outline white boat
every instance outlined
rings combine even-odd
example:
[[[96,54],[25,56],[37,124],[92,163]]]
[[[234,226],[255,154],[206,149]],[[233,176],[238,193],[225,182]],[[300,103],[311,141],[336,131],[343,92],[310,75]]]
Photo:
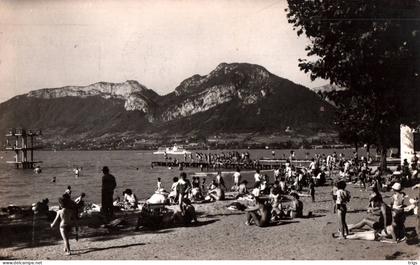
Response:
[[[191,152],[184,149],[183,146],[174,145],[173,147],[159,147],[157,151],[153,152],[153,154],[165,154],[178,155],[191,154]]]

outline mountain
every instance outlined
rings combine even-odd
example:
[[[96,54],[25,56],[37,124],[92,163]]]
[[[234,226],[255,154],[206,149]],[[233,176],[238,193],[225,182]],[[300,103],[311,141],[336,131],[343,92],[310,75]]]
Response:
[[[182,81],[171,93],[162,96],[135,81],[131,80],[121,83],[111,83],[101,82],[85,86],[69,86],[58,88],[49,88],[37,90],[15,97],[0,105],[0,131],[6,132],[8,127],[42,128],[44,133],[43,140],[52,145],[62,145],[66,142],[77,143],[76,147],[116,141],[123,145],[127,142],[149,141],[153,138],[155,143],[173,137],[207,137],[213,135],[246,133],[262,135],[283,134],[286,127],[291,127],[300,137],[313,136],[321,132],[332,131],[331,122],[333,107],[317,96],[317,94],[305,87],[274,75],[261,66],[243,63],[221,64],[205,76],[195,75]]]

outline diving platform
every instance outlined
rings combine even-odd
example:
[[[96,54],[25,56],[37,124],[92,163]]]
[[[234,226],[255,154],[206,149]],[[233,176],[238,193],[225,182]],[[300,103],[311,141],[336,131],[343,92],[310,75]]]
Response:
[[[36,138],[42,135],[42,130],[35,130],[19,128],[12,128],[8,130],[6,137],[6,145],[5,150],[10,151],[14,151],[15,153],[14,158],[16,159],[13,161],[6,161],[7,164],[14,164],[16,168],[28,169],[32,169],[38,164],[42,163],[42,161],[34,161],[34,151],[41,149],[41,146],[35,144]]]

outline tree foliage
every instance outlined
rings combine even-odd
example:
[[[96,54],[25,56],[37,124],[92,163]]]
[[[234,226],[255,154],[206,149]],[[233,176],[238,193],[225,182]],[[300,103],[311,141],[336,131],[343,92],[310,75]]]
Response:
[[[332,96],[338,106],[339,118],[337,122],[341,134],[354,140],[371,140],[382,149],[386,149],[390,144],[388,133],[399,129],[399,123],[420,122],[420,112],[417,106],[420,101],[419,68],[420,1],[412,0],[288,0],[287,18],[299,35],[305,35],[309,38],[310,42],[306,49],[308,57],[313,59],[299,59],[299,68],[310,75],[312,79],[321,78],[329,80],[331,83],[349,89],[345,93],[341,92]]]

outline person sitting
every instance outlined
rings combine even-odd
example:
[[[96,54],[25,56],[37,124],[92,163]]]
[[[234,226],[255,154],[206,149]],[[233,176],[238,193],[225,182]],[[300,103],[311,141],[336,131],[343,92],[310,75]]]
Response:
[[[389,243],[398,243],[406,240],[405,234],[401,234],[401,232],[405,232],[404,227],[404,220],[398,218],[402,216],[397,214],[391,210],[392,214],[392,223],[381,230],[373,230],[360,232],[356,232],[352,234],[347,235],[347,239],[354,240],[358,240],[379,241]],[[334,233],[332,237],[335,237]]]
[[[48,207],[49,200],[47,197],[40,202],[34,203],[32,209],[35,215],[47,215],[49,212],[49,205]]]
[[[400,182],[402,179],[403,174],[401,165],[398,165],[396,169],[392,174],[392,179],[396,182]]]
[[[286,194],[288,190],[288,188],[285,177],[283,175],[280,179],[279,184],[279,188],[280,186],[281,192],[282,194]]]
[[[376,186],[372,186],[372,192],[369,196],[368,212],[372,212],[379,209],[381,207],[382,201],[382,196],[378,190],[377,186],[375,185]]]
[[[196,225],[198,222],[194,206],[192,205],[190,200],[186,198],[183,202],[185,204],[184,207],[183,206],[185,212],[183,213],[179,211],[174,213],[173,217],[172,221],[173,219],[174,224],[190,225],[193,221]]]
[[[203,200],[203,195],[200,186],[200,182],[198,177],[193,177],[191,193],[191,198],[195,201]]]
[[[206,198],[206,200],[211,201],[217,201],[224,200],[225,195],[223,190],[219,187],[217,183],[213,183],[213,189],[209,189],[208,194]]]
[[[127,189],[123,192],[124,198],[123,197],[124,204],[124,208],[127,209],[136,209],[138,205],[138,201],[136,196],[132,191],[131,189]]]
[[[359,229],[365,226],[367,226],[372,229],[379,233],[388,226],[392,224],[392,215],[391,208],[383,202],[382,196],[376,196],[371,199],[370,205],[372,205],[375,207],[369,207],[369,209],[379,209],[379,212],[373,212],[372,216],[365,218],[359,222],[355,224],[349,224],[348,227],[349,231],[355,229]]]
[[[353,240],[359,240],[376,241],[380,241],[390,243],[396,243],[400,242],[396,239],[395,234],[394,228],[391,224],[390,226],[388,226],[384,229],[379,232],[379,233],[373,230],[368,231],[356,232],[353,233],[346,236],[346,239]],[[334,233],[333,236],[335,238],[337,237]],[[390,242],[389,239],[393,239]]]
[[[114,208],[115,207],[122,208],[124,207],[123,203],[120,198],[121,197],[117,196],[113,203]]]
[[[216,186],[215,185],[216,181],[215,183],[215,180],[212,180],[208,186],[207,189],[209,191],[215,189]]]
[[[248,195],[248,191],[247,186],[248,182],[246,180],[242,180],[237,188],[238,188],[237,192],[237,196],[236,194],[235,199],[238,199],[243,197],[247,195]]]
[[[86,194],[82,192],[79,197],[78,197],[74,200],[77,206],[79,212],[82,212],[84,208],[85,204],[84,199],[85,198]]]
[[[168,197],[171,203],[174,204],[176,203],[178,198],[177,189],[178,179],[179,181],[178,177],[174,177],[173,179],[173,183],[171,187],[170,193],[169,193]]]
[[[289,215],[292,219],[297,218],[302,218],[303,216],[303,202],[299,200],[299,196],[296,192],[292,192],[291,195],[293,199],[292,198],[292,203],[289,209],[290,210]]]
[[[257,198],[258,197],[261,195],[261,183],[262,182],[259,181],[255,182],[254,187],[251,193],[253,196]]]
[[[270,189],[269,188],[266,180],[262,180],[260,183],[260,194],[264,194],[266,195],[270,193]]]
[[[254,224],[259,227],[265,227],[269,225],[270,224],[271,216],[271,206],[270,204],[266,204],[263,200],[257,197],[255,198],[256,206],[256,207],[248,209],[247,208],[246,220],[245,225],[250,225]]]
[[[167,193],[163,192],[156,191],[146,202],[146,203],[151,204],[167,204],[168,202]]]

